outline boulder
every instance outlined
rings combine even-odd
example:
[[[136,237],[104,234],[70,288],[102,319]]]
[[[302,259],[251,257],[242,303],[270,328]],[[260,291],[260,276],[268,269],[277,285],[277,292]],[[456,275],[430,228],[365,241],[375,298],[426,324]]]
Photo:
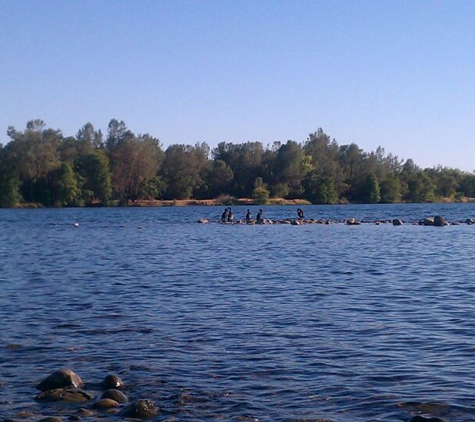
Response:
[[[392,224],[395,226],[399,226],[403,225],[403,221],[400,219],[393,219]]]
[[[358,222],[355,218],[351,218],[346,221],[347,226],[348,225],[359,225],[362,223]]]
[[[124,383],[123,382],[119,376],[112,374],[108,374],[104,379],[101,384],[102,388],[106,390],[111,389],[119,389],[124,387]]]
[[[57,389],[62,388],[82,388],[84,385],[84,383],[80,377],[76,373],[69,369],[63,369],[56,371],[40,382],[36,388],[41,391],[45,391]]]
[[[117,401],[107,398],[102,398],[95,403],[93,407],[99,409],[107,409],[114,408],[119,406],[119,404]]]
[[[150,418],[154,417],[159,411],[159,409],[152,400],[145,399],[141,399],[133,402],[126,406],[120,413],[122,417],[143,419]]]
[[[424,218],[422,221],[422,225],[427,226],[434,226],[434,218]]]
[[[66,389],[61,388],[45,391],[43,391],[36,396],[34,400],[40,401],[51,402],[58,401],[73,402],[77,403],[80,402],[84,402],[92,400],[95,397],[88,393],[83,390],[76,388],[70,388]]]
[[[443,216],[437,215],[439,216],[435,216],[433,220],[434,222],[434,226],[438,226],[439,227],[447,225],[446,221],[445,220]]]
[[[128,403],[128,399],[126,395],[120,391],[116,389],[108,389],[102,394],[101,398],[104,399],[111,399],[119,403],[123,404]]]

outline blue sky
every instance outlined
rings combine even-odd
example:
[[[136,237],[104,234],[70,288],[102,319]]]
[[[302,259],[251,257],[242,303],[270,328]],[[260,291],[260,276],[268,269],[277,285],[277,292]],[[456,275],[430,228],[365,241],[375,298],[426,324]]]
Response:
[[[265,144],[292,139],[300,143],[320,127],[341,145],[355,142],[368,153],[379,146],[402,159],[412,158],[422,168],[440,165],[475,171],[475,1],[369,0],[313,1],[253,0],[168,1],[66,0],[0,0],[0,141],[6,143],[8,125],[24,130],[27,120],[42,118],[49,127],[62,130],[64,135],[74,135],[87,121],[105,132],[111,118],[123,120],[134,133],[148,133],[159,138],[163,145],[206,143],[259,141]]]

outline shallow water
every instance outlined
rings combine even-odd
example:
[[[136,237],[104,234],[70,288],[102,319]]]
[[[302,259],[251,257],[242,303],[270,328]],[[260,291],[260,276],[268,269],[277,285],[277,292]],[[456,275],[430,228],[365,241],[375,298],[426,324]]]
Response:
[[[475,421],[475,325],[475,297],[473,247],[475,225],[429,227],[407,224],[397,228],[389,224],[349,226],[343,224],[294,226],[286,225],[241,226],[216,224],[222,209],[214,207],[160,208],[28,210],[0,210],[0,417],[12,416],[24,409],[40,415],[71,415],[71,406],[38,404],[33,400],[37,383],[56,369],[70,367],[92,386],[109,373],[118,373],[127,385],[126,394],[131,398],[151,398],[163,409],[156,421],[238,420],[285,421],[328,419],[335,421],[406,421],[416,413],[428,414],[452,421]],[[443,205],[304,206],[306,217],[339,220],[351,217],[366,220],[401,218],[410,223],[428,216],[443,215],[451,222],[475,217],[475,204],[447,204]],[[296,207],[264,207],[266,218],[294,217]],[[236,217],[243,217],[247,208],[233,207]],[[211,219],[210,225],[197,224],[198,217]]]

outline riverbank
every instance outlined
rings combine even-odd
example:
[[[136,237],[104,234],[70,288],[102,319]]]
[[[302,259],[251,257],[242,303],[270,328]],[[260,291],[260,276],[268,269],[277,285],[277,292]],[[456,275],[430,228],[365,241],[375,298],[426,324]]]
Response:
[[[186,199],[188,200],[143,200],[129,201],[126,206],[147,207],[157,207],[180,206],[209,206],[250,205],[312,205],[309,201],[301,199],[295,199],[273,198],[268,200],[265,204],[259,203],[250,198],[239,198],[225,197],[227,198],[222,198],[202,200]]]

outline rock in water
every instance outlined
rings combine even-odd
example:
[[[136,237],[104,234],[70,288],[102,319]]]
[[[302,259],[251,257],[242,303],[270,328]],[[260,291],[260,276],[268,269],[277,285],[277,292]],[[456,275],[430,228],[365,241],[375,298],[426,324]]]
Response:
[[[80,377],[76,373],[69,369],[63,369],[56,371],[42,381],[40,383],[36,388],[41,391],[46,391],[61,388],[82,388],[84,385],[84,383]]]
[[[128,403],[128,399],[126,395],[120,391],[116,389],[108,389],[102,394],[101,399],[111,399],[121,404]]]
[[[81,402],[85,402],[93,399],[94,397],[90,394],[81,389],[73,388],[63,389],[61,388],[56,389],[43,391],[34,398],[39,401],[52,402],[57,401],[74,402],[76,403]]]
[[[103,398],[101,399],[95,403],[93,407],[99,409],[107,409],[114,408],[119,406],[119,403],[114,400],[107,398]]]
[[[144,419],[153,417],[157,414],[159,410],[153,401],[149,400],[145,400],[141,399],[142,400],[137,400],[131,403],[124,408],[120,414],[121,416],[129,418],[137,418]]]
[[[418,415],[413,417],[408,421],[411,422],[446,422],[445,420],[437,417],[426,417]]]
[[[437,227],[445,226],[447,224],[444,218],[444,217],[438,215],[434,217],[434,226],[439,226]]]
[[[106,389],[106,390],[110,389],[114,389],[123,388],[124,384],[120,377],[116,375],[111,374],[106,376],[102,382],[102,388]]]

